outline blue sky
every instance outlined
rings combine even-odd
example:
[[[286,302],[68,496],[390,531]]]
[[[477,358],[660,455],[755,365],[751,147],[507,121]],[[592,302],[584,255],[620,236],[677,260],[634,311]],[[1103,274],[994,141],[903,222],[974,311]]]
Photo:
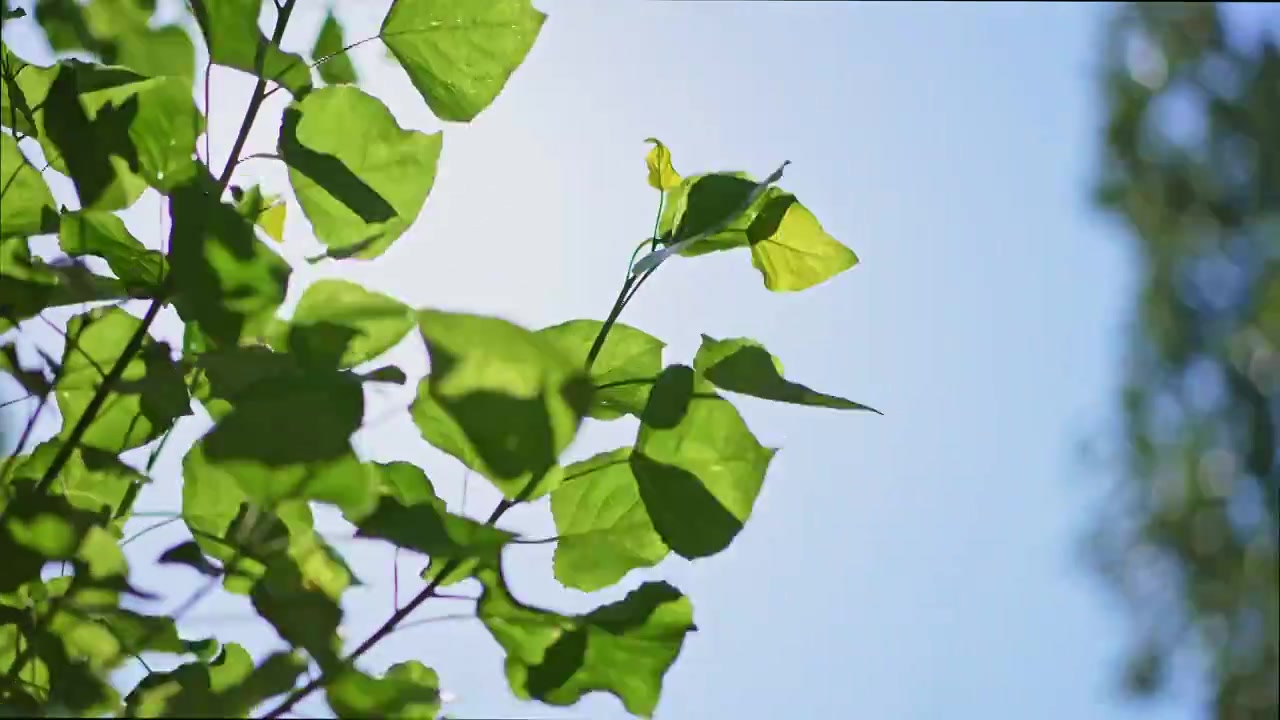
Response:
[[[346,276],[417,306],[494,313],[534,327],[607,313],[631,249],[651,228],[657,197],[644,183],[644,137],[665,140],[681,173],[741,168],[762,177],[784,160],[792,160],[783,182],[863,263],[828,284],[797,295],[770,294],[742,252],[669,262],[622,318],[669,342],[667,362],[689,362],[702,334],[756,337],[781,359],[792,379],[884,409],[883,418],[740,401],[746,420],[766,445],[782,446],[750,522],[730,550],[697,564],[675,561],[627,577],[620,589],[591,596],[563,589],[549,576],[550,547],[521,547],[508,556],[515,591],[528,602],[585,611],[652,577],[668,578],[693,598],[698,626],[668,677],[658,718],[740,717],[1174,719],[1200,717],[1200,688],[1185,682],[1170,699],[1140,706],[1119,702],[1115,682],[1129,629],[1115,604],[1079,561],[1079,541],[1105,480],[1079,460],[1078,442],[1105,428],[1115,400],[1132,279],[1122,234],[1090,208],[1088,193],[1102,117],[1093,77],[1106,6],[1098,4],[596,2],[538,0],[550,17],[532,53],[495,104],[470,126],[448,126],[437,184],[418,223],[377,262],[300,270],[295,279]],[[510,700],[497,645],[475,620],[424,625],[398,634],[366,657],[371,670],[413,657],[439,669],[458,717],[621,718],[621,704],[601,694],[565,710]],[[359,446],[370,458],[419,461],[455,510],[461,507],[463,471],[424,444],[398,405],[409,398],[405,392],[375,396]],[[366,583],[347,603],[347,637],[358,643],[391,612],[391,555],[381,547],[337,539]],[[439,126],[403,76],[372,42],[353,52],[368,89],[385,100],[402,125],[432,131]],[[221,596],[200,604],[184,622],[194,632],[219,630],[262,654],[277,645],[240,598]],[[232,71],[214,70],[212,123],[217,166],[227,151],[252,84]],[[178,510],[180,454],[167,453],[138,509]],[[374,34],[387,3],[341,2],[337,9],[352,39]],[[621,421],[585,432],[572,452],[579,456],[629,443],[633,427]],[[163,230],[160,202],[149,195],[127,214],[135,235],[154,244]],[[535,535],[554,534],[545,503],[508,514],[505,526]],[[285,42],[308,47],[322,19],[323,3],[306,2]],[[171,527],[129,546],[136,565],[148,565],[183,533]],[[251,161],[239,175],[284,192],[287,178],[272,162]],[[289,257],[313,253],[306,221],[294,212],[287,227]],[[271,150],[282,92],[271,101],[249,150]],[[13,23],[4,38],[29,59],[47,59],[47,50]],[[497,495],[473,480],[464,510],[485,516]],[[394,352],[413,378],[426,371],[420,347],[408,342]],[[173,578],[142,569],[143,587],[173,588]],[[408,598],[417,562],[404,559],[401,583]],[[424,615],[457,613],[456,603],[432,601]],[[350,534],[331,514],[320,513],[324,529]],[[174,447],[205,429],[198,419]]]

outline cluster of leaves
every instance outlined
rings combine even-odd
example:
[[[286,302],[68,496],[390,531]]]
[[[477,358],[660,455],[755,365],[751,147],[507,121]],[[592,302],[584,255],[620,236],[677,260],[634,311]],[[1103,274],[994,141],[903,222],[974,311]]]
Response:
[[[1123,405],[1124,464],[1094,538],[1099,566],[1129,602],[1140,630],[1128,678],[1132,690],[1146,695],[1164,686],[1170,661],[1189,646],[1202,651],[1214,717],[1229,719],[1275,718],[1280,711],[1280,253],[1280,53],[1274,35],[1257,40],[1228,33],[1226,7],[1205,3],[1137,3],[1119,8],[1111,26],[1103,86],[1108,112],[1099,204],[1124,223],[1142,272]]]
[[[0,368],[22,384],[35,408],[16,453],[0,461],[0,704],[17,712],[147,716],[282,714],[320,690],[337,716],[435,717],[441,709],[437,675],[418,661],[401,662],[380,675],[359,670],[355,662],[442,587],[472,578],[483,588],[474,612],[507,654],[506,677],[516,696],[564,706],[593,691],[611,692],[634,714],[652,714],[666,673],[694,625],[691,601],[666,582],[644,582],[622,600],[576,616],[520,602],[503,579],[504,548],[518,538],[495,524],[510,507],[547,496],[558,532],[553,574],[567,587],[590,591],[608,587],[670,555],[702,559],[726,548],[748,520],[775,451],[759,442],[722,391],[796,404],[854,410],[871,408],[786,380],[780,362],[756,341],[707,337],[690,363],[666,363],[663,341],[616,321],[627,303],[668,257],[744,248],[772,291],[800,290],[823,282],[857,262],[792,194],[740,172],[680,176],[657,140],[647,159],[651,185],[663,195],[659,222],[605,321],[579,319],[534,331],[495,317],[415,308],[345,280],[309,284],[288,320],[279,311],[293,267],[276,252],[288,206],[296,202],[332,261],[347,262],[378,257],[414,223],[433,184],[443,136],[401,128],[381,101],[359,89],[336,18],[328,16],[309,58],[279,49],[295,0],[279,0],[269,38],[259,29],[260,0],[193,0],[193,23],[155,27],[148,0],[39,1],[34,14],[55,49],[94,55],[40,67],[2,48],[0,268]],[[492,102],[528,53],[546,17],[524,0],[394,0],[378,35],[438,119],[468,122]],[[364,415],[364,385],[407,380],[379,357],[414,332],[424,342],[431,366],[408,410],[424,439],[492,483],[506,498],[484,522],[449,512],[422,469],[405,462],[375,463],[359,459],[350,442]],[[181,514],[190,537],[157,558],[195,581],[195,593],[169,613],[143,612],[154,595],[130,582],[123,530],[160,448],[197,403],[214,423],[184,454]],[[359,582],[356,571],[313,528],[312,503],[337,507],[358,533],[429,557],[425,589],[352,650],[338,638],[343,593]],[[198,106],[194,36],[213,63],[251,74],[257,80],[229,161],[216,176],[197,150],[206,122]],[[290,648],[255,662],[242,647],[179,633],[182,611],[218,587],[244,596]],[[278,158],[288,166],[292,202],[229,183],[266,95],[280,89],[293,96],[279,121]],[[584,422],[638,418],[635,442],[572,464],[560,458]],[[117,215],[150,189],[164,197],[171,229],[161,250],[144,247]],[[17,352],[22,328],[60,306],[83,306],[65,326],[63,354]],[[123,693],[108,682],[110,671],[143,653],[175,659]],[[52,396],[63,421],[58,433],[21,455],[36,418]],[[152,322],[170,304],[184,323],[180,350],[152,336]],[[45,174],[61,173],[76,189],[69,206],[55,202]],[[62,258],[35,258],[29,239],[55,234]],[[145,469],[122,462],[121,453],[149,446],[153,452]],[[121,307],[125,301],[147,308],[140,317]]]

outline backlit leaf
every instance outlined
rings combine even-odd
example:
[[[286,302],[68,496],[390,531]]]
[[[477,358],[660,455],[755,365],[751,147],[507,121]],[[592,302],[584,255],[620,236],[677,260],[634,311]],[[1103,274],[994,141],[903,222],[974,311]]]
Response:
[[[418,313],[420,330],[426,343],[431,363],[431,375],[423,379],[412,409],[413,418],[427,440],[492,481],[509,498],[531,498],[548,491],[558,478],[557,458],[573,438],[590,399],[590,386],[580,369],[549,340],[504,320],[483,316],[425,310]]]
[[[648,182],[651,187],[663,191],[669,190],[679,185],[682,178],[673,168],[670,150],[659,140],[655,138],[649,138],[645,141],[654,145],[645,158],[648,171]]]
[[[487,2],[468,0],[395,0],[382,25],[380,37],[407,73],[412,83],[438,118],[448,121],[469,122],[493,102],[532,46],[547,16],[532,7],[530,0],[491,0]]]
[[[325,58],[317,67],[319,73],[324,82],[331,85],[342,84],[353,84],[358,82],[354,66],[348,54],[342,50],[345,46],[341,25],[330,10],[322,26],[312,51],[312,56],[318,62]]]
[[[252,221],[272,239],[278,242],[283,242],[283,233],[287,205],[277,196],[264,196],[259,186],[255,185],[245,192],[243,196],[236,201],[236,207],[243,217]]]
[[[18,236],[23,237],[57,231],[57,211],[52,194],[38,170],[28,162],[14,138],[7,134],[0,134],[0,239]]]
[[[132,293],[147,296],[154,295],[160,288],[168,272],[167,263],[163,254],[145,248],[128,230],[119,216],[108,212],[87,210],[76,212],[66,212],[61,217],[59,236],[59,247],[72,257],[92,255],[104,258],[116,276],[122,280]]]
[[[95,275],[79,263],[52,265],[32,256],[26,239],[21,237],[0,239],[0,332],[4,332],[17,323],[32,317],[48,308],[101,300],[120,299],[129,296],[120,281]]]
[[[373,677],[357,670],[344,673],[326,689],[326,696],[330,707],[339,718],[393,717],[408,720],[436,720],[440,709],[439,679],[435,671],[416,661],[408,661],[392,665],[382,678]]]
[[[665,674],[679,654],[686,634],[694,630],[691,602],[668,583],[645,583],[621,600],[580,616],[567,616],[530,607],[513,598],[497,568],[485,568],[477,574],[485,589],[477,606],[477,614],[507,653],[506,668],[508,682],[514,694],[521,699],[536,699],[555,706],[572,705],[590,691],[605,691],[617,696],[630,713],[648,717],[655,711]]]
[[[412,310],[395,299],[366,289],[349,281],[338,279],[320,279],[308,286],[287,326],[281,327],[279,340],[272,338],[272,345],[325,367],[349,368],[376,358],[400,342],[416,323],[416,316]]]
[[[726,548],[748,519],[775,451],[760,445],[732,404],[715,394],[711,384],[684,365],[666,367],[654,388],[641,419],[641,426],[630,461],[646,510],[659,534],[672,550],[689,559],[709,556]]]
[[[588,413],[593,418],[607,420],[627,414],[638,416],[642,412],[651,387],[662,368],[662,353],[665,343],[635,328],[616,322],[612,327],[590,370],[591,381],[596,389]],[[587,355],[604,323],[592,320],[574,320],[539,330],[537,334],[548,339],[580,367],[584,366]]]
[[[171,270],[175,292],[174,303],[185,322],[194,322],[206,337],[218,346],[235,346],[244,338],[262,337],[274,318],[275,312],[283,300],[290,269],[288,264],[255,238],[252,224],[231,205],[218,201],[216,183],[203,167],[195,180],[175,189],[170,196],[171,231],[169,241]]]
[[[766,195],[766,203],[747,229],[753,264],[762,274],[767,288],[773,291],[799,291],[815,286],[856,265],[858,260],[854,252],[827,234],[812,213],[792,196],[772,187]]]
[[[669,549],[658,534],[650,520],[629,461],[632,448],[621,448],[566,467],[564,482],[552,492],[550,500],[558,537],[554,558],[555,577],[566,586],[585,591],[594,591],[614,584],[634,568],[652,567],[668,555]]]
[[[311,89],[311,76],[309,67],[299,55],[283,51],[271,45],[259,26],[262,4],[261,0],[195,0],[191,4],[193,13],[199,25],[214,63],[235,69],[255,76],[259,76],[257,59],[260,48],[267,48],[259,75],[283,86],[296,97],[300,97]]]
[[[694,369],[713,384],[721,389],[779,402],[851,410],[866,410],[877,412],[874,408],[836,396],[820,393],[800,384],[784,380],[781,362],[756,341],[745,338],[718,340],[703,334],[701,345],[694,360]]]
[[[416,219],[433,185],[443,134],[402,129],[381,101],[353,86],[330,86],[311,93],[286,108],[279,138],[279,152],[289,167],[290,180],[299,203],[313,227],[317,239],[332,249],[359,248],[351,256],[368,259],[382,254]]]
[[[81,439],[83,445],[117,453],[146,443],[167,430],[177,418],[189,413],[189,400],[183,378],[171,359],[168,345],[153,341],[149,335],[144,340],[140,352],[134,355]],[[76,342],[67,342],[62,359],[63,373],[57,385],[56,400],[64,419],[63,433],[69,433],[85,412],[109,370],[123,354],[132,337],[142,327],[139,319],[119,308],[88,311],[72,318],[67,327],[67,336]]]

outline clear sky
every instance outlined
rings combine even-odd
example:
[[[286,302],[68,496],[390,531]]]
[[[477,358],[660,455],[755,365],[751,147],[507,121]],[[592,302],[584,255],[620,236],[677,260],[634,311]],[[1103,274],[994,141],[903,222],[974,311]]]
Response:
[[[1080,461],[1078,442],[1105,427],[1116,395],[1131,281],[1123,236],[1090,209],[1088,195],[1102,116],[1093,76],[1106,6],[1097,4],[605,2],[537,0],[550,17],[533,51],[494,105],[470,126],[447,126],[437,184],[418,223],[378,261],[299,271],[290,298],[316,276],[347,276],[417,306],[494,313],[534,327],[607,313],[633,244],[649,234],[657,198],[644,179],[644,137],[661,137],[682,173],[738,168],[761,176],[790,159],[784,183],[863,263],[820,288],[791,296],[768,293],[744,252],[669,262],[622,318],[670,343],[667,362],[691,361],[700,334],[755,337],[784,362],[790,378],[882,408],[884,417],[739,401],[748,423],[766,445],[782,446],[750,521],[729,551],[693,565],[679,560],[628,576],[620,589],[591,596],[563,589],[550,577],[548,546],[518,548],[508,556],[515,591],[526,601],[580,611],[618,597],[648,577],[668,578],[693,598],[699,628],[668,676],[659,718],[1035,718],[1042,720],[1200,717],[1201,690],[1185,683],[1171,699],[1144,706],[1119,703],[1116,682],[1128,629],[1118,607],[1080,562],[1080,540],[1105,479]],[[620,703],[601,694],[565,710],[515,702],[504,686],[500,650],[476,620],[423,625],[397,634],[366,658],[371,670],[413,657],[439,669],[456,717],[610,718],[623,716]],[[423,443],[403,412],[407,391],[374,398],[359,445],[370,458],[420,461],[454,509],[461,508],[463,471]],[[392,611],[390,551],[338,538],[366,585],[347,602],[349,640],[361,640]],[[405,126],[433,130],[439,126],[404,76],[373,42],[354,51],[358,70]],[[261,655],[279,644],[239,598],[220,595],[197,606],[184,623],[193,634],[218,628]],[[220,168],[252,84],[243,75],[216,69],[213,79],[214,158]],[[162,457],[159,480],[142,495],[139,510],[177,510],[180,454]],[[374,34],[387,2],[341,2],[338,11],[352,39]],[[583,456],[630,442],[633,426],[621,421],[584,433],[573,454]],[[160,238],[160,204],[150,195],[128,214],[129,227],[148,244]],[[173,526],[128,546],[136,564],[147,566],[184,532]],[[325,4],[307,0],[285,42],[307,48],[319,26]],[[510,514],[505,526],[536,535],[554,534],[545,503]],[[238,175],[286,191],[285,173],[270,161],[251,161]],[[296,212],[287,224],[289,258],[313,253],[305,220]],[[249,149],[271,150],[282,93],[273,98]],[[47,49],[12,23],[4,38],[29,59],[47,59]],[[465,511],[485,516],[497,494],[471,481]],[[421,348],[412,342],[395,351],[414,381],[426,370]],[[143,571],[137,584],[185,597],[174,576]],[[420,562],[404,557],[400,591],[409,598]],[[459,612],[458,602],[431,601],[423,616]],[[320,514],[325,531],[350,534],[330,513]],[[171,447],[181,447],[203,429],[199,419]]]

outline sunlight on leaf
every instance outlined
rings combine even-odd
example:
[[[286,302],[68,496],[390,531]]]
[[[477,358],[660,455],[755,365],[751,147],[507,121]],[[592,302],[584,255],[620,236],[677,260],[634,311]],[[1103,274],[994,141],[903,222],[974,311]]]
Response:
[[[671,190],[679,185],[682,179],[672,166],[671,152],[661,141],[655,138],[648,138],[645,142],[655,145],[646,156],[646,163],[648,170],[648,182],[651,187],[663,191]]]
[[[800,384],[784,380],[781,362],[756,341],[746,338],[718,340],[704,334],[693,365],[696,371],[719,388],[773,401],[848,410],[866,410],[878,413],[874,408],[836,396],[820,393]]]
[[[331,86],[313,92],[286,108],[279,138],[279,152],[289,167],[289,177],[299,203],[313,227],[317,239],[333,250],[362,245],[353,257],[368,259],[381,255],[417,218],[433,186],[443,135],[402,129],[381,101],[353,86]]]
[[[653,383],[662,368],[662,354],[665,343],[640,330],[621,323],[614,323],[591,369],[591,380],[596,389],[588,413],[590,417],[603,420],[613,419],[628,414],[638,416],[642,412]],[[603,326],[602,322],[591,320],[574,320],[539,330],[537,334],[550,340],[578,366],[583,366],[595,338]]]
[[[284,87],[297,98],[305,94],[311,89],[311,74],[307,65],[299,55],[283,51],[269,44],[258,23],[261,16],[262,0],[194,0],[191,4],[193,13],[204,36],[214,63],[235,69],[256,76],[256,61],[259,47],[267,46],[267,50],[262,69],[261,76]]]
[[[469,0],[395,0],[382,24],[380,36],[437,118],[447,121],[464,122],[472,120],[499,95],[513,72],[524,60],[538,35],[546,16],[534,8],[529,0],[491,0],[484,2]]]

